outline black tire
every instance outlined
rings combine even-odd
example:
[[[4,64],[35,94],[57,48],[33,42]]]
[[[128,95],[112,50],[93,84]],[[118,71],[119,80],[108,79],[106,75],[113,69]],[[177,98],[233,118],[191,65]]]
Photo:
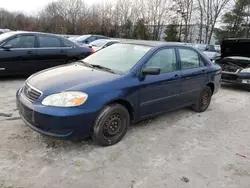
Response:
[[[108,146],[113,145],[120,141],[125,135],[130,124],[130,116],[126,108],[123,106],[119,104],[112,104],[107,106],[102,110],[97,119],[95,122],[92,137],[95,142],[100,145],[104,146]]]
[[[197,112],[202,112],[206,111],[210,104],[212,96],[212,91],[210,87],[208,86],[206,86],[201,92],[199,96],[196,104],[192,106],[193,110],[195,110]]]
[[[245,87],[246,91],[250,92],[250,86],[246,86],[248,87]]]

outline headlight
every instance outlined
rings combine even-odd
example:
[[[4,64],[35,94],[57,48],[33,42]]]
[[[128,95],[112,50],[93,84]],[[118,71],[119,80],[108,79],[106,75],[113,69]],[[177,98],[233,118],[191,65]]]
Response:
[[[247,69],[244,69],[240,72],[243,73],[250,73],[250,68],[245,68]]]
[[[42,102],[42,105],[48,106],[63,107],[72,107],[79,106],[85,103],[88,97],[89,96],[85,93],[76,91],[68,91],[66,92],[58,93],[47,96]]]

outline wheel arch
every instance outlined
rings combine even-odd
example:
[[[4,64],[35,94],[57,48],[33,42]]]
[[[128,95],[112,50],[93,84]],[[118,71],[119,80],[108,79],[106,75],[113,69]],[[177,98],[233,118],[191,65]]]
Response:
[[[135,113],[134,108],[130,102],[124,99],[116,99],[114,100],[109,102],[105,105],[115,104],[113,103],[119,104],[125,107],[129,113],[130,117],[130,121],[132,122],[133,121],[135,117]]]
[[[206,85],[211,88],[212,92],[212,94],[214,94],[214,90],[215,88],[214,83],[210,82]]]

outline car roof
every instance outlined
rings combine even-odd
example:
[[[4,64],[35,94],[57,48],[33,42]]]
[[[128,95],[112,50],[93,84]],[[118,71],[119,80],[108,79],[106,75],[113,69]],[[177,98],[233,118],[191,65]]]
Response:
[[[120,41],[115,39],[111,39],[107,38],[109,39],[99,39],[92,42],[99,41],[112,42],[118,42]]]
[[[123,40],[121,43],[131,44],[140,45],[148,46],[153,47],[162,46],[166,45],[164,46],[188,46],[184,44],[186,43],[174,42],[169,42],[159,41],[155,41],[139,40]]]
[[[11,32],[7,32],[13,34],[13,35],[18,34],[41,34],[55,36],[62,37],[56,34],[47,33],[39,32],[25,31],[9,31]]]

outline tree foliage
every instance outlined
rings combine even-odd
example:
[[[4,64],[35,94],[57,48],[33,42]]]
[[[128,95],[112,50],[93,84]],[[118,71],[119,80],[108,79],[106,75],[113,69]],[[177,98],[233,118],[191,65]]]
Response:
[[[219,14],[224,9],[225,5],[229,0],[115,0],[106,0],[101,3],[89,5],[85,3],[88,0],[57,0],[48,4],[39,12],[34,15],[29,16],[19,12],[10,12],[0,8],[0,28],[7,28],[13,30],[21,30],[38,31],[51,33],[79,35],[86,34],[100,34],[113,37],[136,38],[154,40],[159,40],[163,33],[166,25],[174,20],[176,24],[179,28],[178,39],[187,42],[192,42],[192,37],[195,32],[192,28],[193,25],[200,25],[200,33],[204,33],[203,28],[206,28],[208,43]],[[172,40],[176,40],[176,32],[173,25],[167,29],[172,29],[174,33],[168,32],[168,36],[171,36]],[[206,6],[208,2],[210,6]],[[199,12],[201,17],[199,19]]]
[[[178,29],[176,24],[171,24],[167,26],[164,32],[166,36],[165,39],[167,41],[171,41],[176,42],[180,41],[179,37],[178,36],[178,32],[177,28]]]
[[[233,8],[227,12],[223,15],[222,20],[223,25],[222,28],[216,31],[216,36],[218,40],[222,40],[224,38],[235,38],[250,37],[250,11],[250,1],[248,0],[237,0]]]

